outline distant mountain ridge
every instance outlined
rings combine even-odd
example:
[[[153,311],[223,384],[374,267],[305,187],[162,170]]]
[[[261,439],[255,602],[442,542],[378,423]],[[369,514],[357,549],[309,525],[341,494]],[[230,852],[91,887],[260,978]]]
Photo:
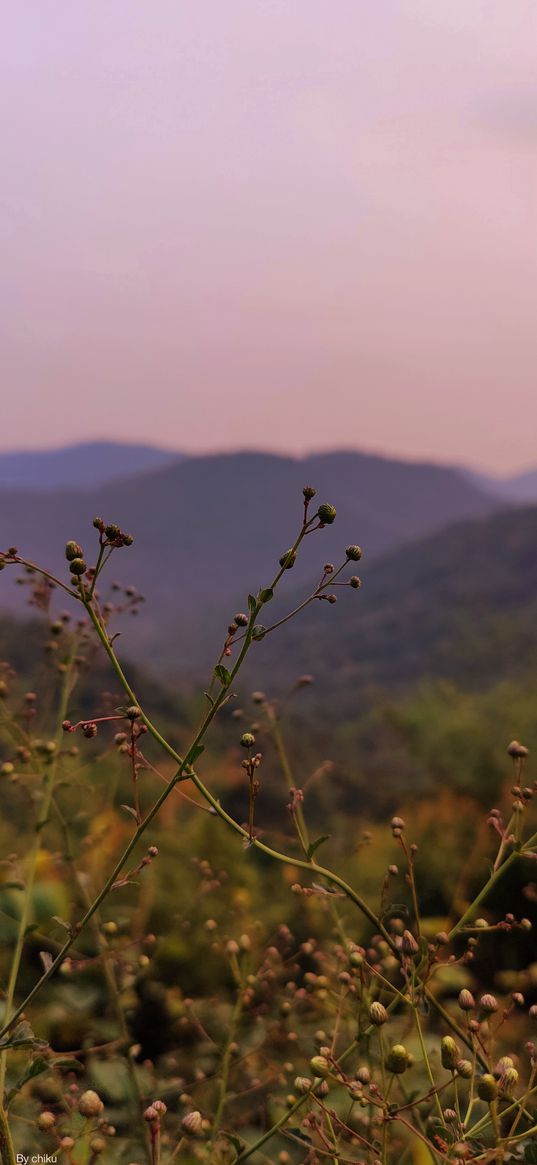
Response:
[[[23,450],[0,453],[0,488],[53,490],[62,488],[89,489],[163,468],[186,458],[188,454],[147,444],[104,440],[96,440],[45,450]],[[506,477],[499,477],[465,468],[454,468],[454,472],[461,475],[481,492],[517,504],[537,502],[537,469]],[[357,455],[384,464],[423,465],[427,462],[409,462],[393,457],[363,454],[358,451]],[[445,469],[449,471],[451,467],[431,464],[430,468]],[[345,455],[336,450],[336,456]]]
[[[140,618],[129,622],[126,650],[139,656],[147,652],[176,672],[190,672],[205,666],[215,649],[214,636],[219,637],[233,613],[245,606],[247,594],[270,581],[280,556],[291,544],[301,522],[303,485],[312,484],[319,490],[314,504],[327,500],[338,507],[337,522],[304,541],[303,553],[286,581],[287,588],[310,584],[326,561],[340,562],[348,542],[363,544],[367,561],[461,519],[488,515],[498,504],[454,469],[421,463],[400,462],[376,456],[349,452],[319,454],[301,459],[270,454],[245,452],[188,458],[92,489],[29,490],[0,490],[0,547],[14,544],[30,558],[68,577],[63,549],[68,538],[79,540],[91,565],[96,542],[92,521],[96,514],[117,522],[135,537],[134,546],[115,555],[107,577],[138,586],[149,600]],[[12,570],[0,575],[0,609],[21,609],[21,588],[14,586]]]
[[[184,455],[148,445],[100,441],[95,441],[49,450],[34,450],[0,453],[0,489],[51,490],[62,488],[87,489],[112,481],[153,470],[181,459]]]

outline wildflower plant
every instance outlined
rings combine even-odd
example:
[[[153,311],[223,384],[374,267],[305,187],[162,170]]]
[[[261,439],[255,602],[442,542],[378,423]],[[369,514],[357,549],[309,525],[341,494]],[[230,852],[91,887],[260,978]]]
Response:
[[[203,714],[184,749],[149,713],[118,657],[114,621],[119,611],[138,611],[143,598],[132,586],[103,595],[108,561],[133,541],[118,525],[95,518],[96,546],[90,557],[75,539],[65,546],[66,576],[60,578],[10,547],[0,556],[0,568],[17,568],[32,602],[48,619],[47,656],[59,683],[53,731],[36,737],[41,702],[35,691],[20,692],[7,664],[1,675],[4,801],[15,838],[21,814],[31,821],[32,840],[24,857],[10,847],[2,858],[5,893],[14,895],[0,1032],[0,1161],[13,1165],[29,1147],[76,1165],[98,1162],[212,1162],[223,1165],[276,1160],[280,1165],[396,1165],[400,1162],[537,1161],[537,1054],[528,1029],[537,1017],[531,966],[513,954],[510,986],[480,988],[474,969],[484,948],[507,939],[513,952],[526,941],[532,924],[518,901],[508,913],[495,911],[495,890],[514,872],[535,866],[537,834],[530,822],[535,785],[527,779],[528,750],[515,740],[507,748],[514,773],[503,804],[487,816],[496,847],[485,881],[470,895],[461,876],[451,916],[435,929],[419,905],[428,867],[402,816],[391,818],[388,861],[376,896],[319,858],[329,835],[312,836],[308,815],[308,784],[294,778],[281,703],[261,692],[254,693],[251,718],[242,708],[225,721],[236,735],[237,768],[244,783],[244,823],[225,808],[204,771],[204,749],[219,713],[229,711],[241,669],[249,653],[312,603],[336,603],[336,588],[359,589],[360,546],[348,544],[340,564],[324,563],[314,588],[286,614],[271,622],[269,604],[297,561],[304,539],[336,521],[332,504],[314,505],[315,489],[307,485],[295,541],[281,556],[273,577],[230,619],[203,698]],[[147,923],[160,912],[147,889],[162,857],[158,822],[167,816],[174,794],[193,802],[211,829],[211,857],[194,856],[195,895],[175,905],[174,926],[204,952],[195,969],[200,981],[209,964],[217,965],[222,991],[191,999],[173,976],[166,992],[166,951]],[[233,885],[238,866],[251,860],[278,864],[293,874],[286,884],[288,921],[251,918]],[[89,1028],[82,1022],[80,1046],[55,1047],[54,1025],[38,1010],[42,998],[53,1015],[63,996],[79,1002],[78,980],[107,1001]],[[82,717],[74,711],[99,647],[104,651],[122,699]],[[289,827],[272,839],[261,819],[266,745],[285,782]],[[67,916],[38,901],[44,866],[49,878],[49,894],[63,900]],[[93,771],[97,819],[87,833],[84,805]],[[98,784],[98,770],[105,762],[119,774],[112,791]],[[50,613],[52,600],[60,593],[79,615]],[[174,862],[187,859],[174,829]],[[212,837],[220,822],[230,834],[225,843]],[[121,797],[121,827],[110,810]],[[218,846],[226,844],[227,865],[218,861]],[[155,1019],[149,1034],[144,1026],[147,1013]],[[300,677],[296,689],[308,686],[312,677]]]

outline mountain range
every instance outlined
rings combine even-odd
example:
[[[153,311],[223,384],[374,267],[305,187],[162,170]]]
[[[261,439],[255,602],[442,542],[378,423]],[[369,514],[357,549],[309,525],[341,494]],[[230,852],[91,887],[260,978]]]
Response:
[[[397,688],[430,674],[486,684],[498,673],[522,671],[537,663],[537,622],[537,507],[516,507],[456,469],[350,452],[319,454],[302,459],[252,452],[171,459],[142,471],[143,454],[131,449],[122,464],[139,466],[136,474],[91,485],[72,481],[61,488],[0,488],[0,546],[16,544],[21,553],[69,578],[62,549],[69,538],[79,540],[90,563],[97,543],[91,520],[98,514],[135,535],[133,547],[115,552],[108,577],[140,588],[148,600],[138,620],[122,620],[119,651],[137,660],[149,673],[164,670],[187,685],[207,674],[233,613],[247,606],[247,593],[267,584],[301,523],[303,485],[313,484],[318,490],[314,505],[324,500],[337,505],[337,521],[307,539],[295,567],[284,576],[283,595],[273,599],[267,623],[281,617],[308,594],[325,561],[340,562],[348,542],[364,546],[364,557],[358,568],[365,585],[358,591],[339,589],[337,606],[314,602],[297,620],[253,648],[247,679],[258,682],[266,666],[275,683],[284,685],[303,672],[315,674],[318,688],[350,709],[359,692],[374,684]],[[9,570],[0,575],[0,609],[23,613],[20,588],[13,585],[16,573]]]
[[[499,504],[454,469],[347,452],[320,454],[301,459],[254,452],[189,458],[93,488],[79,488],[73,483],[59,490],[0,489],[0,546],[17,545],[22,555],[69,578],[63,550],[68,538],[80,542],[89,565],[94,557],[97,539],[91,521],[98,514],[135,536],[132,548],[116,552],[107,577],[138,587],[148,599],[142,618],[129,626],[129,643],[135,652],[154,650],[178,671],[195,666],[197,650],[205,667],[204,645],[213,632],[219,637],[237,607],[245,607],[248,591],[255,591],[272,579],[280,557],[292,543],[302,520],[302,488],[309,483],[318,489],[315,505],[325,500],[337,506],[337,521],[308,539],[292,573],[292,586],[309,584],[327,560],[339,562],[348,543],[361,543],[369,560],[462,518],[488,515]],[[13,571],[2,574],[0,607],[20,607],[21,590],[13,585]]]
[[[186,453],[139,443],[126,443],[102,440],[95,440],[65,447],[43,450],[27,450],[0,453],[0,488],[55,490],[63,488],[87,489],[163,467],[184,459]],[[495,497],[520,504],[537,501],[537,469],[506,477],[496,476],[462,468],[455,471],[461,473],[479,489]],[[380,459],[393,462],[397,459]]]

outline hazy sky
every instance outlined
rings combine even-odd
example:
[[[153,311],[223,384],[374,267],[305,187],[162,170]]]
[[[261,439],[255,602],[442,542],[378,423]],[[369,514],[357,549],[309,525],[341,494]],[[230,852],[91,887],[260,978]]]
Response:
[[[2,133],[0,337],[4,394],[0,448],[34,447],[85,438],[142,439],[190,450],[244,446],[303,450],[344,445],[467,462],[504,472],[537,463],[537,5],[534,0],[81,0],[17,0],[3,7],[0,79]]]

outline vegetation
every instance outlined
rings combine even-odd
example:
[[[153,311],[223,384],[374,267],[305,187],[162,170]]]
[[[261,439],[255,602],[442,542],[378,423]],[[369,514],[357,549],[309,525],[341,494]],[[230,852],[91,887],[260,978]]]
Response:
[[[359,604],[358,546],[349,544],[339,565],[323,564],[316,586],[280,613],[275,600],[311,535],[332,528],[337,512],[306,486],[301,521],[269,584],[250,596],[228,625],[193,729],[193,699],[171,696],[144,670],[127,676],[116,652],[116,619],[141,608],[136,587],[105,586],[108,560],[127,553],[133,538],[97,517],[94,565],[74,539],[66,543],[67,575],[51,574],[10,546],[0,564],[19,573],[47,626],[43,659],[37,622],[27,652],[11,641],[16,668],[5,662],[0,679],[3,802],[0,916],[4,942],[2,979],[0,1160],[5,1165],[40,1153],[76,1165],[185,1162],[363,1165],[467,1161],[537,1161],[537,1060],[530,1032],[537,1015],[533,936],[537,835],[527,748],[514,739],[503,764],[496,740],[513,719],[531,728],[531,704],[515,681],[499,682],[475,700],[446,683],[425,684],[403,698],[369,699],[359,720],[342,717],[332,730],[332,713],[304,673],[283,700],[274,698],[270,668],[265,687],[239,699],[242,668],[248,658],[271,659],[270,648],[306,610],[327,610],[343,593]],[[327,762],[317,749],[331,742],[335,759]],[[57,596],[71,605],[67,612],[56,611]],[[29,665],[42,682],[29,684]]]

